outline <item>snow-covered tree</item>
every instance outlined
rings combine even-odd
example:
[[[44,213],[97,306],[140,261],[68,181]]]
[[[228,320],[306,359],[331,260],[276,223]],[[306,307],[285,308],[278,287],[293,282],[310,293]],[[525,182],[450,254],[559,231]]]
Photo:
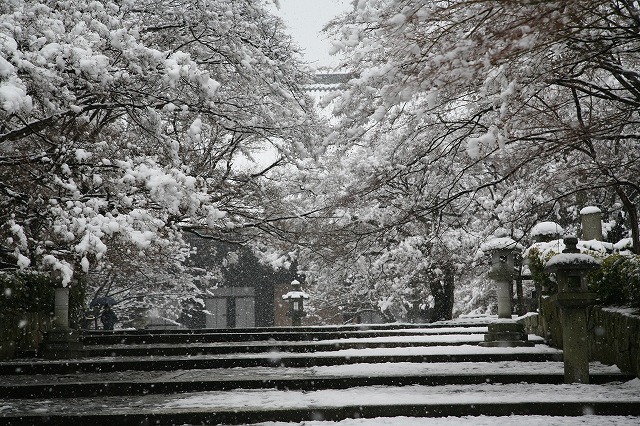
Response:
[[[336,249],[356,256],[389,248],[397,238],[392,234],[406,232],[406,238],[437,240],[451,232],[466,235],[459,240],[483,240],[501,227],[516,238],[522,238],[535,222],[546,217],[559,218],[577,212],[575,198],[588,202],[600,201],[603,207],[616,209],[616,202],[623,206],[636,251],[639,247],[637,201],[640,194],[638,160],[638,115],[640,80],[637,51],[640,41],[637,30],[640,2],[625,0],[593,1],[458,0],[428,1],[392,0],[354,0],[353,9],[330,25],[336,51],[344,54],[344,65],[354,76],[343,93],[326,98],[325,105],[333,109],[337,121],[336,132],[324,141],[333,165],[333,188],[324,192],[333,194],[333,224],[350,238]],[[471,250],[462,263],[472,266],[475,258]],[[433,263],[428,270],[439,270]]]
[[[640,41],[636,32],[628,30],[638,25],[638,1],[531,2],[527,1],[452,1],[418,2],[399,0],[363,0],[354,3],[354,9],[336,27],[336,48],[350,54],[348,64],[359,77],[352,81],[352,89],[338,101],[338,112],[344,112],[342,126],[348,129],[354,142],[392,126],[401,129],[396,145],[414,150],[402,163],[409,164],[434,152],[442,142],[448,159],[466,150],[466,165],[477,159],[495,170],[476,183],[474,190],[509,179],[522,168],[532,173],[547,164],[548,199],[554,199],[584,189],[610,187],[617,193],[629,216],[629,225],[637,235],[637,216],[634,200],[638,193],[637,166],[638,59],[635,52]],[[451,191],[444,200],[468,193],[469,187]],[[536,172],[535,179],[544,178]]]
[[[85,272],[103,270],[109,264],[151,264],[144,256],[156,253],[156,264],[172,262],[181,243],[180,232],[206,228],[208,236],[242,242],[260,233],[276,233],[279,218],[291,214],[291,206],[281,207],[273,181],[265,178],[273,170],[303,156],[314,132],[312,105],[300,87],[307,80],[297,52],[278,17],[269,14],[263,1],[243,0],[165,0],[107,1],[73,0],[63,1],[11,0],[0,2],[0,266],[4,269],[29,269],[56,272],[64,285]],[[266,146],[280,151],[280,156],[260,169],[242,166]]]

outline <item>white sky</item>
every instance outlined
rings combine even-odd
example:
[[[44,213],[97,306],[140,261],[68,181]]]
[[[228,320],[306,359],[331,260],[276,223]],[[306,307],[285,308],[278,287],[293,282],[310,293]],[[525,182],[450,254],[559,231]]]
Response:
[[[324,25],[334,17],[347,10],[351,5],[351,0],[279,0],[280,9],[275,11],[287,24],[294,39],[303,50],[307,61],[315,67],[330,66],[336,62],[329,54],[331,44],[324,35],[320,33]]]
[[[348,10],[351,6],[351,0],[277,0],[280,5],[279,9],[272,5],[272,11],[285,21],[294,40],[302,49],[306,62],[315,68],[331,67],[337,64],[337,59],[329,54],[331,44],[328,39],[321,31],[325,24],[338,15]],[[266,167],[275,161],[278,156],[278,151],[269,148],[257,154],[251,159],[238,159],[235,163],[236,167],[244,169],[250,168],[256,171]],[[310,93],[311,97],[319,97],[318,92]]]

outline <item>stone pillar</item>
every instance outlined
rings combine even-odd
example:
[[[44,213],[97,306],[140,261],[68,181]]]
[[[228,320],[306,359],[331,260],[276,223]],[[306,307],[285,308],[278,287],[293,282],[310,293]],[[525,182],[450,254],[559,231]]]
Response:
[[[496,281],[496,288],[498,307],[498,318],[512,318],[512,300],[510,288],[511,288],[512,282],[507,280]]]
[[[582,240],[593,240],[602,241],[603,239],[601,216],[601,211],[599,208],[592,206],[588,206],[580,210],[581,220],[581,224]]]
[[[565,303],[559,302],[562,308],[561,320],[563,331],[564,370],[565,376],[565,383],[589,383],[589,346],[587,329],[586,306],[571,306]]]
[[[566,248],[563,253],[552,257],[545,266],[544,270],[548,273],[555,273],[559,291],[550,299],[560,307],[563,339],[563,353],[565,376],[565,383],[589,383],[589,345],[587,327],[586,307],[595,303],[596,294],[588,292],[586,277],[588,272],[599,267],[598,262],[591,256],[579,253],[577,246],[578,239],[574,237],[566,237],[564,241]]]
[[[54,316],[53,327],[56,329],[69,329],[69,287],[65,287],[61,288],[55,288],[55,303]]]

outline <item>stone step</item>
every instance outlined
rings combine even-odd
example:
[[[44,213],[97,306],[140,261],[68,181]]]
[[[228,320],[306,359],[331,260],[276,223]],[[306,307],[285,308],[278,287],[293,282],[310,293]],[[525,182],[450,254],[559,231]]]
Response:
[[[404,332],[419,329],[425,330],[441,329],[454,331],[459,328],[478,327],[486,327],[496,319],[481,318],[467,321],[461,320],[441,321],[430,323],[400,323],[364,324],[321,326],[288,326],[266,327],[222,328],[165,329],[119,329],[112,331],[95,330],[87,329],[82,332],[88,335],[121,334],[126,335],[149,334],[155,335],[168,334],[174,335],[181,334],[250,334],[254,335],[276,333],[305,333],[328,332],[346,332],[389,331],[398,330]]]
[[[120,396],[217,391],[243,389],[268,389],[314,391],[326,389],[346,389],[354,387],[379,386],[404,386],[415,385],[432,386],[486,384],[507,384],[528,383],[561,385],[564,381],[564,374],[560,372],[552,374],[509,372],[511,373],[428,375],[395,375],[366,377],[345,375],[341,377],[325,376],[303,377],[289,374],[284,377],[263,376],[247,377],[218,377],[214,376],[185,379],[177,377],[169,381],[161,380],[107,380],[92,382],[82,381],[61,383],[52,377],[39,379],[38,383],[0,384],[0,399],[64,398],[83,397]],[[632,380],[634,376],[617,373],[599,373],[590,375],[590,384],[594,385]]]
[[[429,387],[417,385],[400,387],[376,386],[343,390],[300,391],[262,390],[246,390],[165,395],[148,395],[130,399],[118,397],[84,398],[54,398],[41,401],[3,400],[3,423],[10,425],[29,425],[45,423],[50,425],[87,424],[96,425],[185,424],[245,424],[270,421],[287,422],[300,422],[314,420],[329,420],[336,421],[349,418],[410,417],[510,416],[517,415],[560,416],[604,415],[609,416],[636,416],[640,420],[640,395],[638,385],[600,385],[597,392],[593,392],[592,385],[571,385],[508,384],[504,385],[483,384],[479,385],[438,386]]]
[[[94,357],[113,356],[169,356],[226,354],[247,353],[265,353],[282,352],[303,353],[326,352],[350,349],[385,348],[476,345],[484,340],[484,334],[470,335],[445,336],[447,339],[439,338],[444,336],[409,336],[404,338],[408,340],[393,338],[349,339],[320,341],[296,341],[275,343],[271,341],[245,342],[239,342],[232,344],[227,342],[208,344],[173,344],[135,345],[131,344],[119,345],[95,345],[85,347],[86,356]],[[542,344],[542,339],[538,338],[537,342]]]
[[[307,332],[301,333],[274,331],[280,328],[270,328],[268,333],[251,333],[243,331],[214,329],[195,330],[199,333],[193,333],[194,330],[181,330],[172,333],[167,330],[149,333],[142,330],[126,330],[110,332],[85,331],[82,340],[86,351],[83,356],[138,356],[149,355],[153,356],[245,352],[252,352],[247,346],[284,345],[289,343],[312,344],[325,342],[355,343],[352,347],[356,347],[355,342],[364,342],[382,340],[398,341],[402,339],[411,339],[432,338],[438,342],[438,336],[448,336],[447,339],[456,340],[455,336],[468,336],[469,334],[486,333],[488,326],[474,326],[455,327],[431,326],[431,327],[414,327],[406,329],[383,329],[373,332],[363,326],[354,331],[326,332],[325,327],[306,328]],[[16,351],[16,358],[36,358],[40,356],[38,350]],[[204,347],[201,351],[196,345],[222,345],[237,346],[239,351]],[[292,351],[307,352],[312,349],[299,349],[293,348]],[[543,339],[532,336],[539,344]],[[458,342],[464,341],[464,337],[457,337]],[[391,345],[379,344],[378,347]],[[145,349],[150,347],[163,349]],[[107,349],[112,346],[114,350]],[[165,349],[171,346],[175,348]],[[278,348],[272,347],[272,351]]]
[[[387,363],[410,362],[426,363],[445,362],[477,362],[510,361],[529,362],[562,361],[562,351],[550,349],[537,351],[524,348],[520,351],[503,352],[499,348],[457,347],[455,354],[448,352],[446,347],[426,348],[394,348],[398,350],[357,350],[335,351],[331,353],[297,354],[284,353],[252,354],[233,356],[220,355],[175,357],[112,357],[106,358],[47,361],[33,360],[5,362],[0,363],[0,375],[45,374],[58,374],[123,371],[129,370],[140,371],[165,371],[191,369],[204,369],[254,367],[304,367],[366,363]]]
[[[275,344],[267,342],[244,342],[240,344],[232,345],[226,343],[216,344],[189,344],[177,345],[171,344],[141,345],[94,345],[84,347],[83,357],[126,357],[183,356],[221,355],[280,352],[299,353],[329,352],[350,349],[401,348],[470,345],[474,345],[483,341],[476,338],[468,338],[463,340],[444,342],[417,341],[413,342],[372,342],[360,343],[356,342],[334,343],[312,342],[294,342],[287,344]],[[18,353],[18,358],[40,358],[37,351],[29,352],[23,351]]]
[[[627,415],[606,414],[613,403],[598,404],[596,408],[604,414],[580,414],[580,405],[548,403],[550,404],[531,404],[534,409],[528,405],[517,411],[525,414],[506,414],[498,410],[496,415],[480,414],[463,414],[467,412],[488,412],[480,405],[477,410],[456,410],[454,415],[438,415],[453,411],[448,407],[427,407],[415,406],[405,407],[417,413],[415,416],[400,415],[393,417],[393,412],[404,408],[395,406],[370,408],[366,407],[357,407],[351,413],[346,409],[315,411],[304,410],[299,413],[291,413],[286,410],[271,410],[248,417],[239,412],[235,413],[158,413],[127,415],[123,416],[98,414],[58,416],[37,415],[33,416],[13,416],[5,420],[7,426],[32,426],[36,424],[59,425],[68,425],[70,421],[98,426],[129,425],[135,426],[152,424],[161,425],[188,425],[201,424],[248,425],[263,426],[267,425],[290,426],[308,425],[319,426],[334,426],[338,425],[353,426],[387,426],[391,425],[414,426],[436,425],[459,426],[482,426],[505,425],[533,426],[546,425],[581,426],[588,424],[603,426],[637,426],[640,422],[640,417]],[[291,421],[264,421],[259,419],[270,418],[280,418],[285,414],[290,414]],[[559,414],[534,414],[545,410],[545,408]],[[327,415],[336,420],[324,420]]]
[[[142,330],[120,331],[106,332],[84,331],[81,342],[86,345],[128,344],[179,344],[224,342],[273,341],[307,341],[330,340],[352,338],[368,338],[419,335],[447,335],[477,333],[487,333],[487,326],[460,327],[417,327],[406,329],[385,329],[369,330],[364,328],[357,330],[340,330],[328,331],[323,328],[310,329],[300,332],[292,331],[282,331],[275,329],[260,332],[244,331],[251,329],[233,330],[195,330],[195,332],[178,331],[174,333],[168,333],[164,329],[160,334],[157,329],[152,331]]]

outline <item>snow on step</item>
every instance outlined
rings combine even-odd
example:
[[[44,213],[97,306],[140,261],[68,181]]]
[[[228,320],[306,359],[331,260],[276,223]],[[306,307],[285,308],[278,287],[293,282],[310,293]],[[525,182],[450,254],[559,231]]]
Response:
[[[250,390],[219,392],[205,392],[188,395],[173,395],[158,403],[157,408],[187,408],[236,410],[265,407],[294,409],[300,407],[310,408],[339,407],[347,403],[354,406],[428,404],[459,404],[545,402],[616,402],[620,401],[640,403],[640,378],[628,382],[599,385],[572,384],[568,385],[512,384],[453,385],[439,386],[427,386],[415,385],[398,387],[390,386],[379,386],[361,387],[339,390],[320,390],[311,392],[267,390]]]
[[[499,362],[422,363],[414,363],[406,362],[373,364],[367,363],[344,365],[305,367],[298,368],[290,367],[253,367],[193,370],[159,371],[126,371],[111,373],[93,373],[52,375],[0,376],[0,382],[4,385],[24,385],[44,383],[77,383],[81,382],[98,383],[125,381],[142,381],[146,382],[163,381],[216,380],[238,380],[246,378],[257,378],[265,380],[276,379],[288,379],[368,377],[406,377],[464,375],[510,375],[563,374],[563,362],[525,362],[503,361]],[[620,370],[615,366],[608,366],[594,361],[590,366],[590,374],[620,374]]]
[[[242,412],[265,409],[306,410],[321,410],[336,407],[409,406],[413,405],[430,406],[445,405],[450,406],[460,405],[542,403],[578,403],[586,405],[601,403],[625,403],[640,404],[640,378],[624,383],[613,383],[602,385],[573,384],[569,385],[512,384],[455,385],[435,386],[412,385],[399,387],[393,386],[379,386],[357,387],[339,390],[297,391],[285,391],[270,389],[201,392],[184,394],[138,396],[134,398],[111,397],[91,398],[67,398],[36,400],[4,400],[0,405],[0,415],[27,414],[49,415],[70,414],[76,411],[126,414],[140,411],[163,412],[192,410],[199,412]]]
[[[632,416],[607,416],[585,415],[577,417],[526,416],[506,416],[502,417],[476,416],[435,418],[395,417],[381,417],[369,419],[348,419],[336,422],[324,421],[305,421],[304,426],[429,426],[532,426],[551,425],[574,426],[594,425],[603,426],[638,426],[640,418]],[[298,426],[302,423],[272,422],[256,423],[254,426]]]
[[[376,348],[346,349],[331,351],[322,351],[311,353],[302,353],[294,355],[303,358],[309,357],[330,356],[335,357],[378,356],[413,355],[419,356],[424,355],[481,355],[526,354],[552,354],[561,355],[563,351],[541,344],[537,344],[532,347],[516,347],[512,348],[490,347],[483,347],[476,345],[463,344],[458,346],[426,346],[404,347]],[[274,351],[269,353],[269,356],[274,359],[289,357],[290,353]],[[239,358],[253,358],[257,354],[234,354],[233,356]]]
[[[279,341],[275,340],[259,341],[227,342],[197,343],[179,344],[162,343],[152,344],[114,344],[110,345],[100,344],[87,346],[92,349],[142,347],[165,348],[177,346],[184,347],[196,346],[199,347],[224,347],[229,346],[240,347],[244,346],[267,347],[276,345],[279,346],[310,346],[324,344],[364,343],[452,343],[484,341],[484,334],[426,334],[424,335],[390,336],[374,337],[356,337],[333,339],[327,339],[292,341]],[[532,340],[543,341],[537,336],[531,335]]]

